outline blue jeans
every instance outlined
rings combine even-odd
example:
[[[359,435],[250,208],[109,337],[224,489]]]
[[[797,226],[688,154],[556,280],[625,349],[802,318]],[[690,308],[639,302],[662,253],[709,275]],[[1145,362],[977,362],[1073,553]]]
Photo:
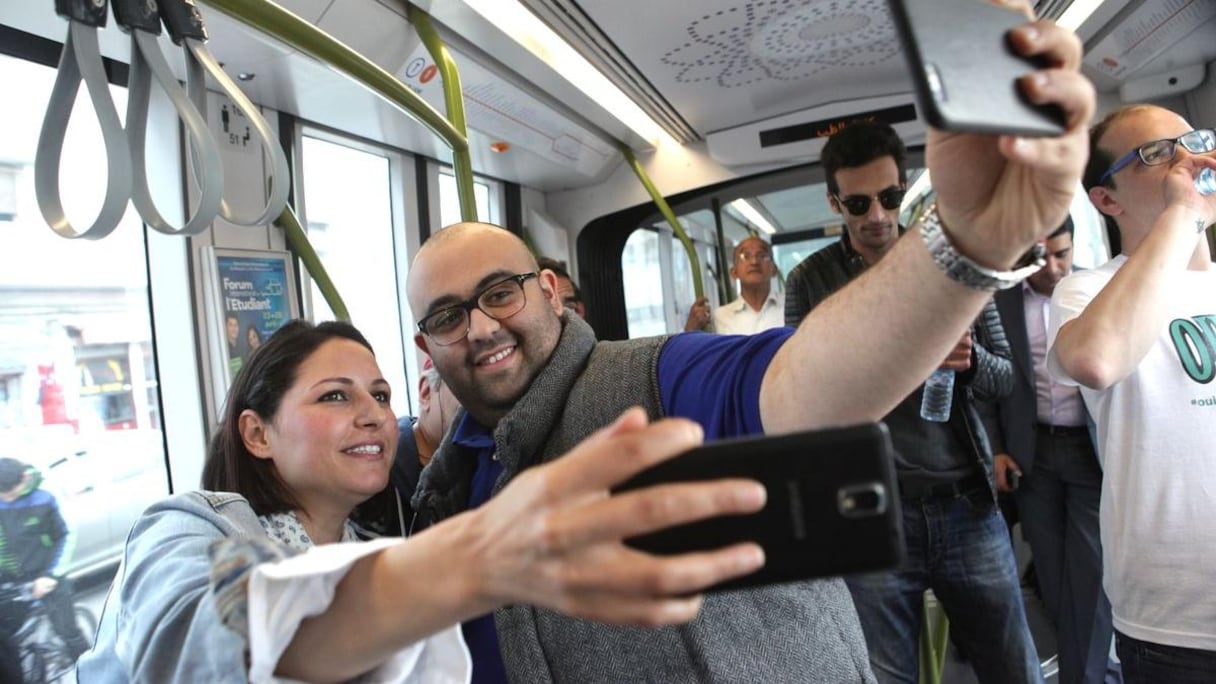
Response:
[[[1210,684],[1216,680],[1216,651],[1171,646],[1134,639],[1116,630],[1116,649],[1121,665],[1125,684]]]
[[[1039,660],[1029,632],[1014,559],[1006,527],[987,488],[980,488],[960,497],[903,500],[902,510],[907,556],[904,564],[896,571],[846,577],[865,635],[872,667],[879,683],[916,684],[918,676],[918,638],[921,626],[924,590],[932,588],[950,620],[954,638],[970,659],[980,683],[1042,683]]]

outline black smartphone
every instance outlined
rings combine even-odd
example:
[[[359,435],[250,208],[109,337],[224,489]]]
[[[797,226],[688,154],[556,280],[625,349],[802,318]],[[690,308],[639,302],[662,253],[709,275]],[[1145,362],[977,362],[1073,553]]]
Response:
[[[1009,30],[1028,21],[1022,13],[981,0],[887,0],[903,46],[921,111],[931,125],[942,130],[1032,136],[1052,136],[1061,134],[1065,128],[1064,112],[1056,105],[1036,105],[1027,101],[1018,89],[1017,79],[1040,68],[1036,62],[1013,53],[1007,34]]]
[[[766,507],[754,514],[720,517],[680,526],[626,540],[633,547],[656,554],[673,554],[713,549],[741,541],[754,541],[764,548],[766,559],[764,567],[755,573],[712,587],[717,590],[891,568],[903,560],[904,546],[892,447],[886,425],[878,423],[775,436],[734,439],[711,442],[641,473],[617,488],[622,491],[663,483],[740,477],[760,481],[767,489]]]
[[[1021,474],[1020,472],[1012,469],[1006,471],[1007,482],[1011,492],[1016,492],[1020,486]]]

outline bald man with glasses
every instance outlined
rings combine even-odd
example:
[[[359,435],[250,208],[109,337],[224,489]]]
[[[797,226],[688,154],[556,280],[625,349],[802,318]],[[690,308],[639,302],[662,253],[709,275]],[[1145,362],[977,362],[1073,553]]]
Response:
[[[1216,559],[1216,392],[1216,276],[1207,229],[1216,221],[1216,194],[1202,195],[1195,182],[1205,169],[1216,170],[1216,130],[1194,127],[1180,115],[1157,106],[1139,105],[1118,109],[1092,129],[1089,162],[1082,180],[1092,204],[1118,227],[1122,252],[1102,266],[1073,274],[1055,286],[1049,321],[1049,369],[1060,381],[1077,385],[1096,424],[1103,477],[1100,505],[1100,528],[1105,588],[1111,604],[1118,652],[1126,682],[1216,682],[1216,596],[1209,582]]]
[[[709,329],[720,334],[752,334],[784,325],[785,298],[783,292],[773,287],[773,279],[778,275],[769,244],[758,236],[749,236],[740,241],[734,248],[730,275],[739,282],[739,297],[711,311],[706,297],[700,297],[690,310],[685,329],[691,331]]]

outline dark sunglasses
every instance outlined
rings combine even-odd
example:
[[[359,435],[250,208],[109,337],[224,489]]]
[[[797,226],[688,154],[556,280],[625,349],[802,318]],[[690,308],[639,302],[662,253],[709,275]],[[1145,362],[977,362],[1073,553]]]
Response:
[[[835,196],[836,200],[853,216],[864,216],[870,209],[872,200],[875,196],[882,208],[886,210],[895,210],[899,208],[906,192],[904,188],[896,186],[891,186],[879,192],[876,196],[862,195]]]

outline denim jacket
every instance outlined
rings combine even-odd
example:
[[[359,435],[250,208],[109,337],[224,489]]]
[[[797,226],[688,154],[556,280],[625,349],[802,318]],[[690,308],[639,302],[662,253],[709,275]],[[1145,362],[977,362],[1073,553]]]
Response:
[[[233,627],[221,623],[221,614],[235,615],[232,593],[220,590],[220,599],[212,588],[213,559],[209,553],[217,541],[251,540],[251,547],[278,547],[264,531],[250,504],[238,494],[203,491],[175,495],[153,505],[137,520],[127,540],[122,561],[109,592],[94,647],[77,662],[79,682],[219,683],[256,681],[281,682],[271,672],[298,625],[307,616],[318,614],[328,606],[338,582],[358,559],[400,542],[396,537],[366,542],[321,545],[301,554],[258,553],[261,562],[275,562],[274,579],[254,570],[249,579],[248,603],[242,594]],[[457,625],[402,648],[356,681],[443,684],[466,684],[472,668]],[[235,565],[223,564],[216,584],[232,586]],[[246,626],[251,634],[249,643],[238,628]],[[251,664],[245,654],[252,650]]]
[[[228,537],[265,537],[254,511],[243,497],[232,493],[190,492],[169,497],[148,509],[129,532],[122,561],[110,590],[93,648],[79,659],[77,672],[79,682],[210,682],[219,683],[248,681],[244,638],[221,623],[209,582],[211,565],[207,551],[213,542]]]

